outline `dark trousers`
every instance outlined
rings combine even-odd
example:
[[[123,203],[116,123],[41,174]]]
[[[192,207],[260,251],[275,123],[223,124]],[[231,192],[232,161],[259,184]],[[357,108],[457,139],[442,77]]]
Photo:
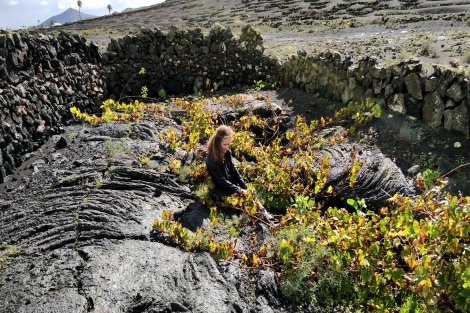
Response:
[[[228,197],[234,194],[226,191],[226,190],[216,187],[215,187],[213,191],[214,194],[218,201],[219,200],[224,200],[224,198]]]

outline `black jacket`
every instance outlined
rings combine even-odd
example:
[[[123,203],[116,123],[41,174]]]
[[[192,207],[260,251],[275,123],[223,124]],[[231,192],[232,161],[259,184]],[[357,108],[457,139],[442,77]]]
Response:
[[[210,175],[215,186],[214,191],[215,195],[220,199],[223,197],[229,196],[240,191],[242,189],[246,189],[247,187],[245,182],[241,176],[237,168],[234,164],[232,158],[231,152],[229,149],[224,155],[223,164],[217,163],[211,154],[209,154],[206,160],[206,167]]]

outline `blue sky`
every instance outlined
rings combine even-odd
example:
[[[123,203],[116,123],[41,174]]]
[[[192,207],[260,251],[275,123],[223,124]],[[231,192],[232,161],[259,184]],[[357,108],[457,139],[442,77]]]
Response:
[[[23,27],[38,25],[38,20],[41,23],[51,17],[59,14],[70,8],[78,9],[77,0],[0,0],[0,28],[4,28],[17,29]],[[120,12],[126,8],[135,8],[160,3],[164,0],[82,0],[81,12],[93,15],[101,16],[109,13],[107,7],[110,3],[113,9],[112,12],[116,11]]]

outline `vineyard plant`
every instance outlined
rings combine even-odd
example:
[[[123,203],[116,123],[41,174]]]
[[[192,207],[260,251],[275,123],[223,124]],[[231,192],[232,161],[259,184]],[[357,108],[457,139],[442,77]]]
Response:
[[[283,296],[293,304],[301,307],[310,303],[341,307],[349,312],[470,312],[470,196],[449,194],[443,191],[442,178],[424,176],[417,184],[421,191],[417,196],[391,195],[387,205],[370,210],[362,199],[349,199],[350,209],[326,206],[326,199],[335,196],[335,189],[328,184],[329,162],[327,157],[318,158],[317,154],[323,147],[347,140],[358,126],[381,116],[381,109],[372,99],[360,103],[354,102],[334,114],[309,123],[301,116],[297,116],[294,130],[280,133],[281,116],[274,116],[274,123],[269,124],[257,115],[246,115],[230,124],[236,132],[231,149],[241,161],[238,167],[248,183],[248,195],[230,197],[226,204],[242,211],[255,222],[258,206],[255,197],[266,207],[281,216],[279,226],[272,229],[274,239],[254,253],[246,254],[235,249],[238,232],[230,229],[229,240],[215,241],[210,229],[201,229],[191,232],[174,219],[172,212],[167,211],[153,222],[154,231],[168,237],[171,241],[187,251],[202,250],[209,251],[216,261],[228,259],[250,269],[272,266],[279,274],[279,285]],[[243,95],[234,95],[221,98],[201,98],[197,102],[176,98],[160,104],[150,104],[139,101],[127,104],[109,100],[103,104],[103,115],[91,117],[72,107],[74,116],[91,123],[146,119],[159,123],[161,116],[170,115],[169,104],[186,112],[179,134],[170,126],[159,134],[158,140],[167,143],[171,150],[177,147],[198,152],[215,129],[220,120],[216,114],[205,109],[205,104],[223,102],[235,108],[243,103]],[[203,204],[211,210],[211,224],[218,224],[217,211],[221,208],[208,197],[211,184],[201,156],[197,164],[192,164],[188,178]],[[348,126],[343,133],[327,139],[317,136],[320,130],[348,120]],[[352,151],[348,183],[353,187],[360,164]],[[183,165],[174,159],[168,169],[179,176]]]

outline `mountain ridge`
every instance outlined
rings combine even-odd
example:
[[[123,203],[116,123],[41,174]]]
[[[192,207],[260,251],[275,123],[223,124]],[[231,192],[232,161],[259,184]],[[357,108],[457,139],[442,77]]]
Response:
[[[97,16],[78,11],[72,8],[70,8],[59,14],[51,17],[46,20],[39,25],[44,26],[50,26],[53,24],[58,23],[62,24],[70,22],[77,22],[81,20],[96,18]]]

